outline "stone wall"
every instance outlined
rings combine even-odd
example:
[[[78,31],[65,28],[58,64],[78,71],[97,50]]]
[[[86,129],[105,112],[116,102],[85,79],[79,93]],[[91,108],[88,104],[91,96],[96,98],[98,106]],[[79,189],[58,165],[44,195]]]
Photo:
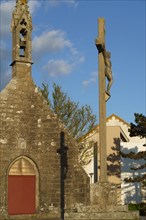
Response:
[[[22,157],[32,160],[35,165],[38,172],[38,184],[37,213],[47,213],[50,206],[60,207],[60,155],[57,154],[57,150],[60,146],[60,133],[64,131],[65,144],[68,148],[67,154],[68,168],[67,177],[65,181],[65,196],[66,206],[70,207],[75,203],[89,204],[89,179],[78,162],[77,158],[78,154],[77,143],[66,130],[61,122],[57,118],[55,114],[48,107],[43,97],[39,93],[30,76],[23,77],[14,77],[7,86],[1,93],[0,100],[1,100],[0,111],[0,196],[0,212],[7,215],[8,211],[8,178],[9,170],[14,161]]]
[[[103,183],[97,182],[99,183],[92,184],[90,188],[90,196],[91,204],[94,205],[98,205],[100,207],[112,206],[116,206],[118,201],[117,194],[117,187],[116,185],[109,182],[105,183]]]

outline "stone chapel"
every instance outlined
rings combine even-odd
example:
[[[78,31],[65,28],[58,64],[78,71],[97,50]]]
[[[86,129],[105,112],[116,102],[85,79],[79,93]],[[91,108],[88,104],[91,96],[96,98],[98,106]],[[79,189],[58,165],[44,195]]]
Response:
[[[31,76],[31,67],[33,63],[32,58],[31,38],[32,28],[32,21],[27,2],[27,0],[16,0],[16,6],[13,13],[11,29],[12,33],[12,79],[2,91],[0,95],[0,219],[15,219],[25,215],[30,216],[30,214],[35,217],[51,213],[52,210],[58,210],[54,213],[59,213],[61,201],[61,158],[63,159],[63,163],[65,175],[64,180],[64,189],[65,207],[69,209],[78,203],[86,205],[89,203],[89,178],[81,166],[78,162],[78,150],[76,142],[65,128],[54,113],[50,109],[43,97],[38,91]],[[62,154],[61,147],[65,149]]]

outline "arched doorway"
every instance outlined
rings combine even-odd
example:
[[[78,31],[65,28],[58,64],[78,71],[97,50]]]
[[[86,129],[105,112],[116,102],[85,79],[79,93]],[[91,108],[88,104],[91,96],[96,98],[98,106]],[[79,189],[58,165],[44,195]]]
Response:
[[[10,166],[8,174],[8,213],[11,215],[32,214],[36,213],[36,211],[38,204],[38,174],[36,166],[33,161],[26,157],[22,156],[13,161]]]

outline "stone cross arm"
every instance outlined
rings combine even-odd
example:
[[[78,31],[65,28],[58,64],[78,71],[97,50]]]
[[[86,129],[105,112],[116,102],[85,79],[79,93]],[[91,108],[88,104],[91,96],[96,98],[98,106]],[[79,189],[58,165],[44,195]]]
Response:
[[[105,49],[105,43],[103,38],[96,38],[95,40],[95,44],[97,48],[99,53],[104,51]]]

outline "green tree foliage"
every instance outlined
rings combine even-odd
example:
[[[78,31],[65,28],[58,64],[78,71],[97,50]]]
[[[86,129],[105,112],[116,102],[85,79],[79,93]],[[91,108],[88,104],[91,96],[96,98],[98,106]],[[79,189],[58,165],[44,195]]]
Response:
[[[130,126],[129,132],[131,137],[138,136],[141,138],[146,138],[146,116],[145,116],[142,114],[135,113],[135,124],[131,123]],[[127,158],[128,158],[136,160],[142,159],[146,160],[146,151],[139,151],[141,152],[136,152],[138,153],[131,152],[127,154],[121,152],[122,157]],[[125,181],[128,182],[142,182],[145,187],[146,185],[146,174],[143,175],[139,176],[138,176],[134,178],[126,178]],[[140,165],[137,167],[132,167],[131,170],[143,170],[144,173],[146,169],[146,163],[142,164],[144,165]],[[145,147],[145,144],[144,145]]]
[[[43,88],[39,88],[39,92],[40,91],[47,102],[48,105],[51,106],[51,102],[49,98],[49,88],[47,83],[46,86],[43,82],[42,87]]]
[[[66,128],[70,131],[75,138],[78,138],[87,132],[92,128],[95,126],[96,120],[96,116],[92,113],[91,106],[87,105],[81,107],[80,108],[79,103],[72,101],[68,95],[62,91],[62,88],[58,85],[54,83],[53,86],[53,91],[51,97],[50,97],[48,85],[42,84],[42,88],[39,88],[40,92],[42,92],[42,94],[50,107],[58,117],[64,124]]]
[[[135,113],[134,116],[135,114],[135,122],[136,124],[131,123],[130,126],[130,130],[129,128],[130,135],[131,137],[138,136],[142,138],[146,138],[146,116],[145,116],[142,114]]]

